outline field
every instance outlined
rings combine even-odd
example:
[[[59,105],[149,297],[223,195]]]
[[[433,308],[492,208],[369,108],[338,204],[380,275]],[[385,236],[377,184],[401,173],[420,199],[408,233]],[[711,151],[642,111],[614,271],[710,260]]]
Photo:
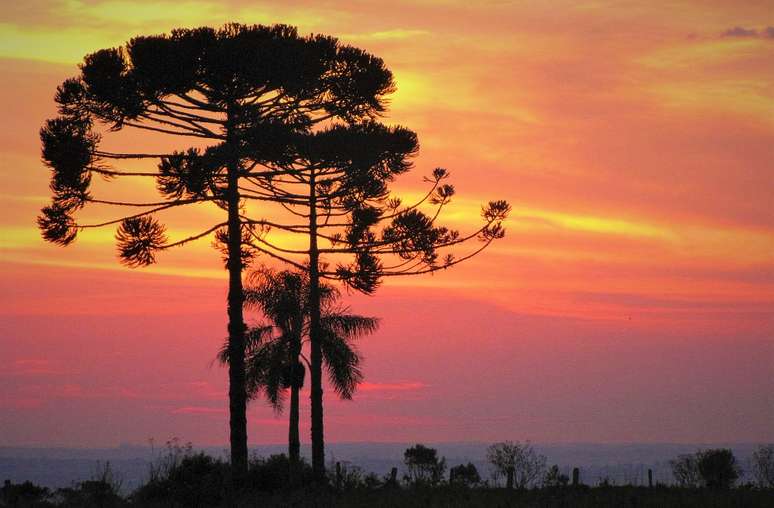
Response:
[[[774,490],[758,490],[750,488],[741,488],[726,490],[690,489],[671,487],[635,487],[631,486],[546,488],[525,490],[507,490],[503,488],[461,488],[445,485],[433,488],[357,488],[340,492],[330,489],[304,489],[274,493],[248,492],[235,499],[216,490],[208,492],[180,484],[181,489],[162,499],[142,500],[133,495],[126,498],[114,495],[108,483],[100,486],[100,482],[86,482],[77,488],[52,493],[47,497],[37,497],[29,488],[17,490],[16,495],[0,497],[0,507],[119,508],[139,507],[158,508],[256,507],[343,508],[355,507],[386,508],[460,508],[464,507],[529,508],[750,508],[771,508],[774,504]]]

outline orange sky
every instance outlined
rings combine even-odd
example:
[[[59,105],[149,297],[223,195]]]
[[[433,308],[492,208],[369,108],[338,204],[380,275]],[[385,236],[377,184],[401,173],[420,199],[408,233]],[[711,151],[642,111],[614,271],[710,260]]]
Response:
[[[178,437],[201,445],[226,442],[225,372],[208,364],[225,334],[225,272],[207,240],[164,255],[151,269],[130,270],[117,263],[111,231],[84,233],[67,249],[43,243],[33,221],[48,198],[48,174],[39,160],[38,127],[54,113],[53,91],[87,52],[123,43],[133,35],[163,32],[177,26],[215,25],[228,21],[295,24],[301,31],[331,34],[383,57],[399,85],[386,120],[416,129],[422,146],[414,171],[398,181],[404,197],[422,191],[422,176],[436,166],[448,167],[458,191],[446,221],[461,228],[477,218],[481,202],[504,197],[514,205],[507,238],[474,260],[447,273],[389,282],[373,297],[350,296],[354,310],[384,318],[381,331],[362,342],[368,383],[352,402],[326,401],[327,433],[332,441],[387,440],[681,441],[686,442],[759,441],[774,440],[774,207],[772,203],[774,148],[774,2],[611,2],[479,2],[444,0],[403,2],[73,1],[12,2],[0,15],[0,112],[0,171],[3,179],[0,224],[0,445],[28,444],[93,446]],[[282,442],[286,423],[260,402],[250,408],[251,442]],[[212,211],[168,215],[171,237],[212,222]],[[97,188],[110,197],[146,195],[153,185],[119,182]],[[107,217],[110,211],[94,207],[87,217]]]

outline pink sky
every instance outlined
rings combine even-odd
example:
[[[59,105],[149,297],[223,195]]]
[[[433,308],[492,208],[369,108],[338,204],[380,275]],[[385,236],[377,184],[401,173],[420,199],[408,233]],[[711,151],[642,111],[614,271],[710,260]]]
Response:
[[[774,9],[762,2],[674,2],[656,8],[653,2],[463,2],[440,0],[384,4],[361,2],[283,2],[283,7],[259,2],[129,2],[119,1],[19,2],[5,7],[0,20],[0,107],[7,119],[0,128],[0,196],[0,445],[100,446],[176,437],[202,445],[227,442],[225,371],[209,364],[225,334],[225,273],[208,240],[164,255],[153,269],[130,270],[117,263],[111,231],[84,234],[66,250],[41,241],[34,218],[48,199],[48,173],[40,162],[37,130],[55,111],[52,94],[87,52],[119,44],[134,35],[228,21],[296,24],[301,31],[331,34],[383,57],[399,84],[386,121],[416,129],[422,146],[415,169],[397,187],[407,197],[422,190],[421,177],[436,165],[449,168],[458,191],[446,221],[462,228],[476,220],[480,203],[502,197],[514,205],[506,239],[468,264],[434,276],[389,282],[374,297],[348,296],[354,311],[383,318],[381,330],[362,342],[367,383],[350,403],[326,396],[326,433],[330,441],[433,441],[456,440],[759,442],[774,440],[774,212],[771,202],[774,160]],[[249,409],[249,436],[252,443],[283,442],[286,422],[258,401]],[[171,234],[185,234],[212,214],[170,215]],[[149,187],[101,186],[112,197],[149,194]],[[114,143],[130,141],[152,147],[153,139],[119,137]],[[106,216],[108,210],[93,208],[90,217]]]

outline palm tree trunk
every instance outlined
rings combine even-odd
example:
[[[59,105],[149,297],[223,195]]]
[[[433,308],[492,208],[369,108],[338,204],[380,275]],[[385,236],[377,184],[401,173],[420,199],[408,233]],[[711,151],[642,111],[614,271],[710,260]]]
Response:
[[[240,487],[247,474],[247,462],[248,458],[247,441],[245,372],[245,327],[243,317],[243,301],[241,245],[241,220],[239,214],[239,205],[240,197],[238,188],[239,172],[239,164],[237,160],[231,160],[228,166],[228,186],[227,191],[228,213],[228,230],[227,234],[229,283],[228,290],[229,376],[230,446],[231,450],[232,483],[236,487]],[[231,137],[229,125],[227,125],[227,139]]]
[[[324,453],[323,404],[322,373],[322,356],[320,336],[320,299],[319,276],[319,255],[317,241],[317,224],[315,175],[313,170],[310,177],[310,213],[309,217],[310,227],[309,265],[310,291],[309,295],[310,325],[311,366],[310,371],[311,383],[311,422],[312,462],[313,474],[316,481],[323,482],[325,478]]]
[[[289,418],[289,435],[288,439],[289,445],[289,457],[291,466],[295,472],[300,460],[300,448],[299,425],[299,387],[294,383],[291,387],[291,394]]]

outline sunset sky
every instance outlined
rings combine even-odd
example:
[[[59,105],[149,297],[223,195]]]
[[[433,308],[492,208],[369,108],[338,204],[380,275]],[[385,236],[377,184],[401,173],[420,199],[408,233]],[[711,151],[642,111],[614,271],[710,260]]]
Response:
[[[297,25],[301,33],[325,33],[382,56],[398,82],[385,123],[406,125],[418,133],[421,149],[413,170],[397,182],[398,193],[411,198],[425,189],[421,178],[438,165],[449,169],[458,192],[444,220],[460,230],[476,226],[481,203],[505,198],[514,206],[505,239],[468,263],[437,275],[389,280],[373,297],[347,295],[353,311],[382,318],[380,332],[361,341],[366,379],[352,402],[341,402],[326,391],[326,436],[329,441],[454,441],[531,440],[537,442],[765,442],[774,437],[774,1],[491,1],[426,0],[385,2],[337,1],[33,1],[7,3],[0,14],[0,177],[0,445],[109,446],[178,437],[199,446],[227,443],[226,372],[211,362],[226,333],[225,276],[219,254],[207,240],[161,255],[155,267],[133,270],[118,264],[112,230],[85,232],[67,249],[43,242],[34,220],[49,198],[49,173],[40,160],[39,127],[56,113],[52,97],[58,84],[75,74],[84,54],[122,44],[132,36],[227,22]],[[258,400],[248,408],[250,443],[281,443],[287,438],[286,419]],[[212,210],[169,215],[170,236],[183,235],[213,221]],[[111,196],[149,195],[153,185],[120,181],[98,187]],[[302,392],[302,442],[308,442],[308,390]],[[113,140],[151,148],[154,140],[117,136]],[[92,207],[84,217],[110,217],[114,211]]]

